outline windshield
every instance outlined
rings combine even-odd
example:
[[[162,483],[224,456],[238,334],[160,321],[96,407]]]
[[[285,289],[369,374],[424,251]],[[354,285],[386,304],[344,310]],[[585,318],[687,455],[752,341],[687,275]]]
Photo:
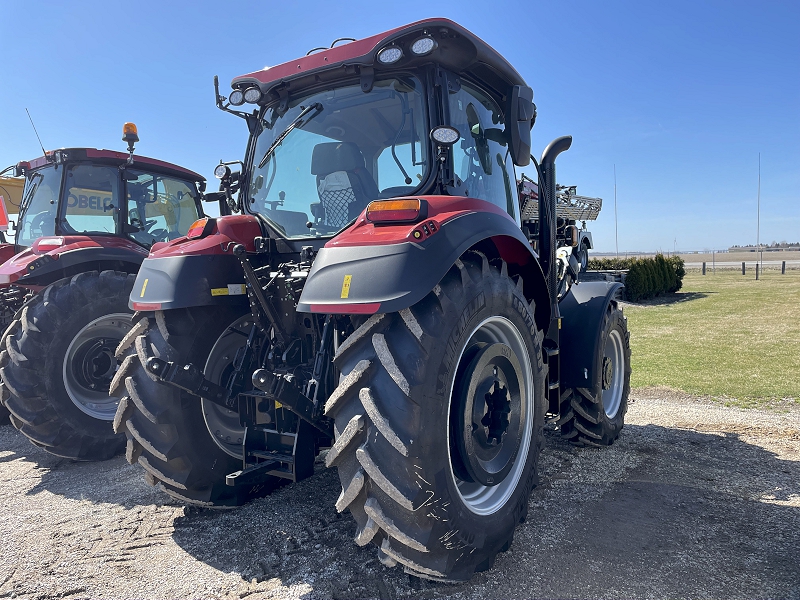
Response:
[[[128,235],[138,242],[148,247],[157,242],[165,242],[173,240],[186,234],[193,222],[199,218],[195,197],[197,192],[193,183],[167,176],[128,169],[126,173],[128,205],[128,224],[126,228]]]
[[[329,235],[339,231],[360,213],[371,200],[412,194],[426,178],[428,171],[427,127],[422,85],[416,77],[409,75],[375,81],[371,91],[365,94],[360,85],[354,84],[316,93],[291,101],[287,112],[280,116],[274,108],[268,108],[262,113],[261,128],[252,157],[253,171],[244,199],[251,209],[265,216],[288,238]]]
[[[63,170],[56,166],[49,166],[32,172],[27,178],[21,203],[19,222],[17,229],[17,242],[19,246],[30,247],[38,237],[54,235],[58,206],[57,201],[60,190]]]

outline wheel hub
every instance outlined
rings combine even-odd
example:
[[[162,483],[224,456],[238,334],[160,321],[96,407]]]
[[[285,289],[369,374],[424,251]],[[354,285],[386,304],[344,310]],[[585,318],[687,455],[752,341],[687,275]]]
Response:
[[[521,391],[524,387],[522,370],[510,347],[503,343],[477,344],[469,350],[465,368],[460,369],[457,396],[459,409],[457,425],[457,451],[453,466],[460,479],[486,486],[494,486],[500,484],[510,472],[520,447],[526,417],[521,412]]]
[[[64,357],[62,374],[65,389],[73,403],[83,412],[96,419],[110,421],[114,418],[119,398],[109,396],[110,383],[117,368],[117,364],[114,353],[118,344],[131,328],[131,315],[126,313],[114,313],[99,317],[86,325],[76,334],[68,347]]]
[[[602,379],[602,390],[609,390],[613,381],[613,376],[614,368],[613,361],[610,357],[606,356],[603,358]]]
[[[501,381],[496,378],[489,391],[485,395],[487,411],[480,423],[486,428],[486,433],[487,441],[491,444],[493,440],[497,444],[501,443],[502,437],[506,431],[509,425],[510,401],[508,395],[508,389],[502,385]],[[497,376],[496,370],[494,376]]]
[[[101,338],[88,341],[77,350],[73,364],[74,373],[77,383],[88,389],[104,392],[108,392],[115,370],[116,362],[113,355],[114,349],[119,342],[117,338]]]

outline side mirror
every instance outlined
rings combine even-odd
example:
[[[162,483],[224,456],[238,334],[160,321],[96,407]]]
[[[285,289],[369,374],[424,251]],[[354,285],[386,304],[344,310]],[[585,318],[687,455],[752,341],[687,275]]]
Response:
[[[513,86],[508,120],[506,127],[510,134],[510,149],[514,163],[518,166],[526,166],[530,163],[531,140],[530,132],[536,117],[536,108],[533,102],[533,90],[526,86]]]
[[[202,202],[216,202],[225,201],[227,197],[226,193],[223,190],[218,192],[212,192],[206,193],[202,195]]]

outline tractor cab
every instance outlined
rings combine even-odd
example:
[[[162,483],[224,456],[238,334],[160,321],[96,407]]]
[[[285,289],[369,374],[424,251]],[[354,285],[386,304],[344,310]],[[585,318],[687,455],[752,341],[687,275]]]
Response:
[[[276,235],[291,239],[330,238],[352,223],[370,202],[410,196],[446,195],[473,198],[494,204],[518,222],[519,216],[514,165],[528,165],[530,150],[530,130],[534,114],[533,93],[516,71],[484,41],[451,21],[433,18],[375,36],[311,53],[304,58],[233,79],[229,98],[218,96],[218,106],[246,119],[252,132],[239,182],[239,204],[244,211],[261,215]],[[249,103],[253,112],[242,111]]]
[[[185,234],[191,224],[202,215],[199,186],[204,183],[203,177],[179,166],[140,156],[135,158],[120,152],[87,148],[66,148],[50,152],[36,160],[18,163],[14,172],[26,178],[16,226],[15,243],[17,252],[29,248],[40,238],[58,238],[70,236],[83,236],[103,238],[121,237],[147,249],[157,242],[168,242]]]

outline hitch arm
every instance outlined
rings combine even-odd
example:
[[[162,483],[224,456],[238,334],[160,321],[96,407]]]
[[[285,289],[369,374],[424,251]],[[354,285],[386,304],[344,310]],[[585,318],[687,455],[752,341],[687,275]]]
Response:
[[[333,438],[333,429],[331,419],[316,416],[315,403],[306,396],[298,386],[293,376],[289,374],[277,374],[262,368],[254,372],[252,378],[253,385],[266,393],[267,397],[284,405],[302,419],[329,437]]]
[[[229,390],[206,379],[200,369],[192,364],[188,364],[181,367],[178,363],[170,362],[154,357],[150,357],[145,366],[146,370],[165,383],[199,397],[207,399],[231,411],[238,411],[238,397],[230,394]]]

